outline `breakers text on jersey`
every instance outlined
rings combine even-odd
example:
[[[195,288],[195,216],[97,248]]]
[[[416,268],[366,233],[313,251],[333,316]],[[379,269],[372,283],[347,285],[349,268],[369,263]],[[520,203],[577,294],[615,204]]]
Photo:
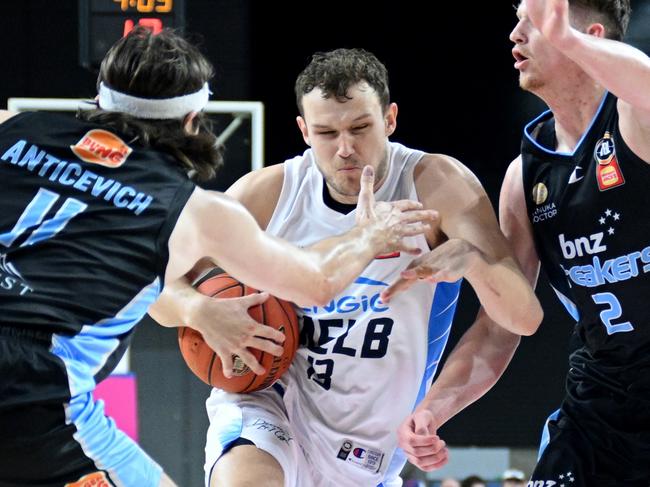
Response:
[[[23,167],[32,172],[37,172],[38,176],[63,185],[73,187],[78,190],[85,193],[89,192],[92,196],[103,199],[119,208],[126,208],[139,216],[152,202],[153,196],[138,191],[130,186],[124,186],[119,182],[112,179],[105,178],[92,171],[85,169],[78,163],[61,160],[45,152],[35,145],[28,145],[26,140],[19,140],[2,155],[0,159],[16,166]]]
[[[641,274],[650,273],[650,246],[631,252],[602,260],[598,254],[605,252],[609,249],[604,241],[607,237],[612,239],[617,232],[616,226],[621,220],[621,214],[608,209],[596,220],[601,227],[607,227],[606,231],[594,233],[587,237],[567,238],[564,233],[558,236],[559,245],[563,256],[567,261],[587,255],[593,255],[590,264],[571,265],[568,269],[562,266],[571,284],[586,288],[593,288],[609,284],[614,284],[635,278]],[[634,331],[634,325],[628,321],[621,321],[624,313],[618,298],[613,292],[599,292],[591,295],[594,304],[606,306],[600,313],[600,318],[609,336],[615,333]]]

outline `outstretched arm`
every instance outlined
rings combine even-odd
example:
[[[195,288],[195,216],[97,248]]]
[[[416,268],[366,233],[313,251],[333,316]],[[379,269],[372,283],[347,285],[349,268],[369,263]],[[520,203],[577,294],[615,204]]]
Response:
[[[605,38],[607,32],[602,24],[594,23],[586,27],[587,32],[582,32],[570,26],[569,17],[569,6],[567,0],[525,0],[527,14],[533,24],[551,44],[576,63],[594,80],[619,98],[619,106],[620,124],[622,135],[627,144],[643,159],[650,162],[650,58],[641,51],[625,43]]]
[[[264,233],[250,214],[237,202],[226,197],[197,190],[188,203],[172,236],[166,288],[151,312],[154,319],[165,325],[185,324],[201,332],[209,346],[219,354],[224,364],[224,373],[228,376],[225,357],[234,352],[257,374],[263,370],[246,350],[248,346],[279,354],[279,348],[259,337],[282,341],[264,326],[248,318],[246,308],[266,299],[266,295],[229,300],[210,300],[192,290],[187,278],[173,282],[173,278],[184,272],[201,256],[208,255],[236,278],[254,287],[265,290],[281,298],[301,304],[318,304],[328,301],[349,284],[377,254],[392,250],[412,251],[403,241],[403,237],[423,233],[437,212],[420,210],[421,206],[418,202],[375,203],[372,191],[374,178],[369,166],[363,174],[358,209],[358,225],[347,234],[329,239],[307,249],[299,249],[287,242]],[[220,319],[225,309],[230,319]]]
[[[378,253],[397,250],[408,251],[402,237],[421,234],[428,228],[427,223],[435,218],[436,213],[430,210],[421,210],[421,203],[407,201],[375,205],[372,191],[374,176],[371,167],[367,166],[362,177],[361,192],[370,194],[359,198],[358,214],[365,216],[363,221],[346,234],[329,239],[329,244],[302,250],[284,240],[272,236],[262,231],[253,218],[241,204],[221,194],[196,189],[182,213],[170,239],[170,260],[166,278],[172,280],[187,272],[199,258],[207,256],[217,261],[224,270],[248,285],[301,305],[325,304],[347,286]]]
[[[521,271],[506,239],[500,230],[489,199],[475,176],[459,162],[446,156],[429,156],[419,164],[416,183],[420,199],[427,208],[436,208],[440,214],[440,228],[448,240],[414,261],[408,270],[402,273],[402,279],[393,284],[383,296],[388,299],[395,292],[407,287],[418,279],[451,282],[465,277],[471,284],[488,316],[509,331],[522,335],[530,335],[536,330],[542,318],[541,307],[528,281]]]
[[[449,356],[442,370],[425,398],[416,409],[402,424],[398,432],[399,443],[407,454],[410,462],[424,470],[432,470],[446,464],[448,453],[444,444],[436,434],[438,428],[469,405],[484,395],[499,379],[507,367],[520,341],[520,336],[509,332],[489,318],[482,307],[475,321],[463,336]],[[539,271],[539,261],[533,242],[532,232],[527,217],[523,189],[520,157],[510,165],[502,187],[500,202],[500,218],[503,231],[512,244],[515,257],[521,265],[525,277],[534,287]]]

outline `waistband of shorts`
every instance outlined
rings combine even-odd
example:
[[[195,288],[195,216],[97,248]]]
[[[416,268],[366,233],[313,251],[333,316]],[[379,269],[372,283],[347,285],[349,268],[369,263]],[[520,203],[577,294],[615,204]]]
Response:
[[[0,337],[23,339],[40,342],[51,342],[53,332],[34,328],[22,328],[10,326],[0,326]]]

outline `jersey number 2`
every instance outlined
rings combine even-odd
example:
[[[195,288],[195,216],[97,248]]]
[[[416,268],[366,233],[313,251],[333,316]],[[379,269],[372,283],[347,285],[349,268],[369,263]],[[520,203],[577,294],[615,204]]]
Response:
[[[600,318],[606,328],[608,335],[611,335],[615,333],[633,331],[634,329],[633,325],[627,321],[623,323],[615,324],[610,323],[614,320],[619,318],[622,314],[622,309],[618,299],[614,294],[608,292],[598,293],[591,296],[593,300],[596,304],[604,304],[610,307],[600,312]]]

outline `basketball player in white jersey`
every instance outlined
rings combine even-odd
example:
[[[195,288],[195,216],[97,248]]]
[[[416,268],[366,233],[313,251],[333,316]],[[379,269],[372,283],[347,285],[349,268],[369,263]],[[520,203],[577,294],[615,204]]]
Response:
[[[301,343],[291,368],[273,388],[243,396],[214,389],[207,404],[211,423],[206,444],[206,485],[234,487],[248,485],[298,487],[331,486],[398,486],[406,457],[397,447],[397,428],[426,394],[448,337],[462,277],[469,280],[489,315],[504,328],[495,325],[493,332],[531,334],[541,321],[541,307],[519,269],[500,230],[488,198],[475,176],[458,161],[443,155],[426,154],[387,140],[396,128],[397,105],[390,102],[386,69],[372,54],[360,49],[342,49],[316,54],[295,83],[299,109],[298,126],[309,148],[303,155],[247,175],[233,185],[227,193],[245,205],[267,232],[304,247],[351,228],[355,219],[355,206],[360,192],[359,177],[365,163],[375,168],[375,198],[379,201],[418,199],[426,208],[438,210],[441,219],[430,231],[411,240],[424,254],[412,264],[413,257],[399,252],[378,256],[347,289],[326,305],[297,309],[301,318]],[[152,314],[157,320],[171,323],[181,318],[191,322],[232,322],[220,301],[189,292],[185,284],[171,285],[161,301],[162,312]],[[431,431],[417,438],[426,448],[435,445],[436,453],[427,460],[437,465],[446,462],[444,443]],[[411,264],[407,274],[426,271],[431,282],[400,281],[396,287],[389,288]]]

